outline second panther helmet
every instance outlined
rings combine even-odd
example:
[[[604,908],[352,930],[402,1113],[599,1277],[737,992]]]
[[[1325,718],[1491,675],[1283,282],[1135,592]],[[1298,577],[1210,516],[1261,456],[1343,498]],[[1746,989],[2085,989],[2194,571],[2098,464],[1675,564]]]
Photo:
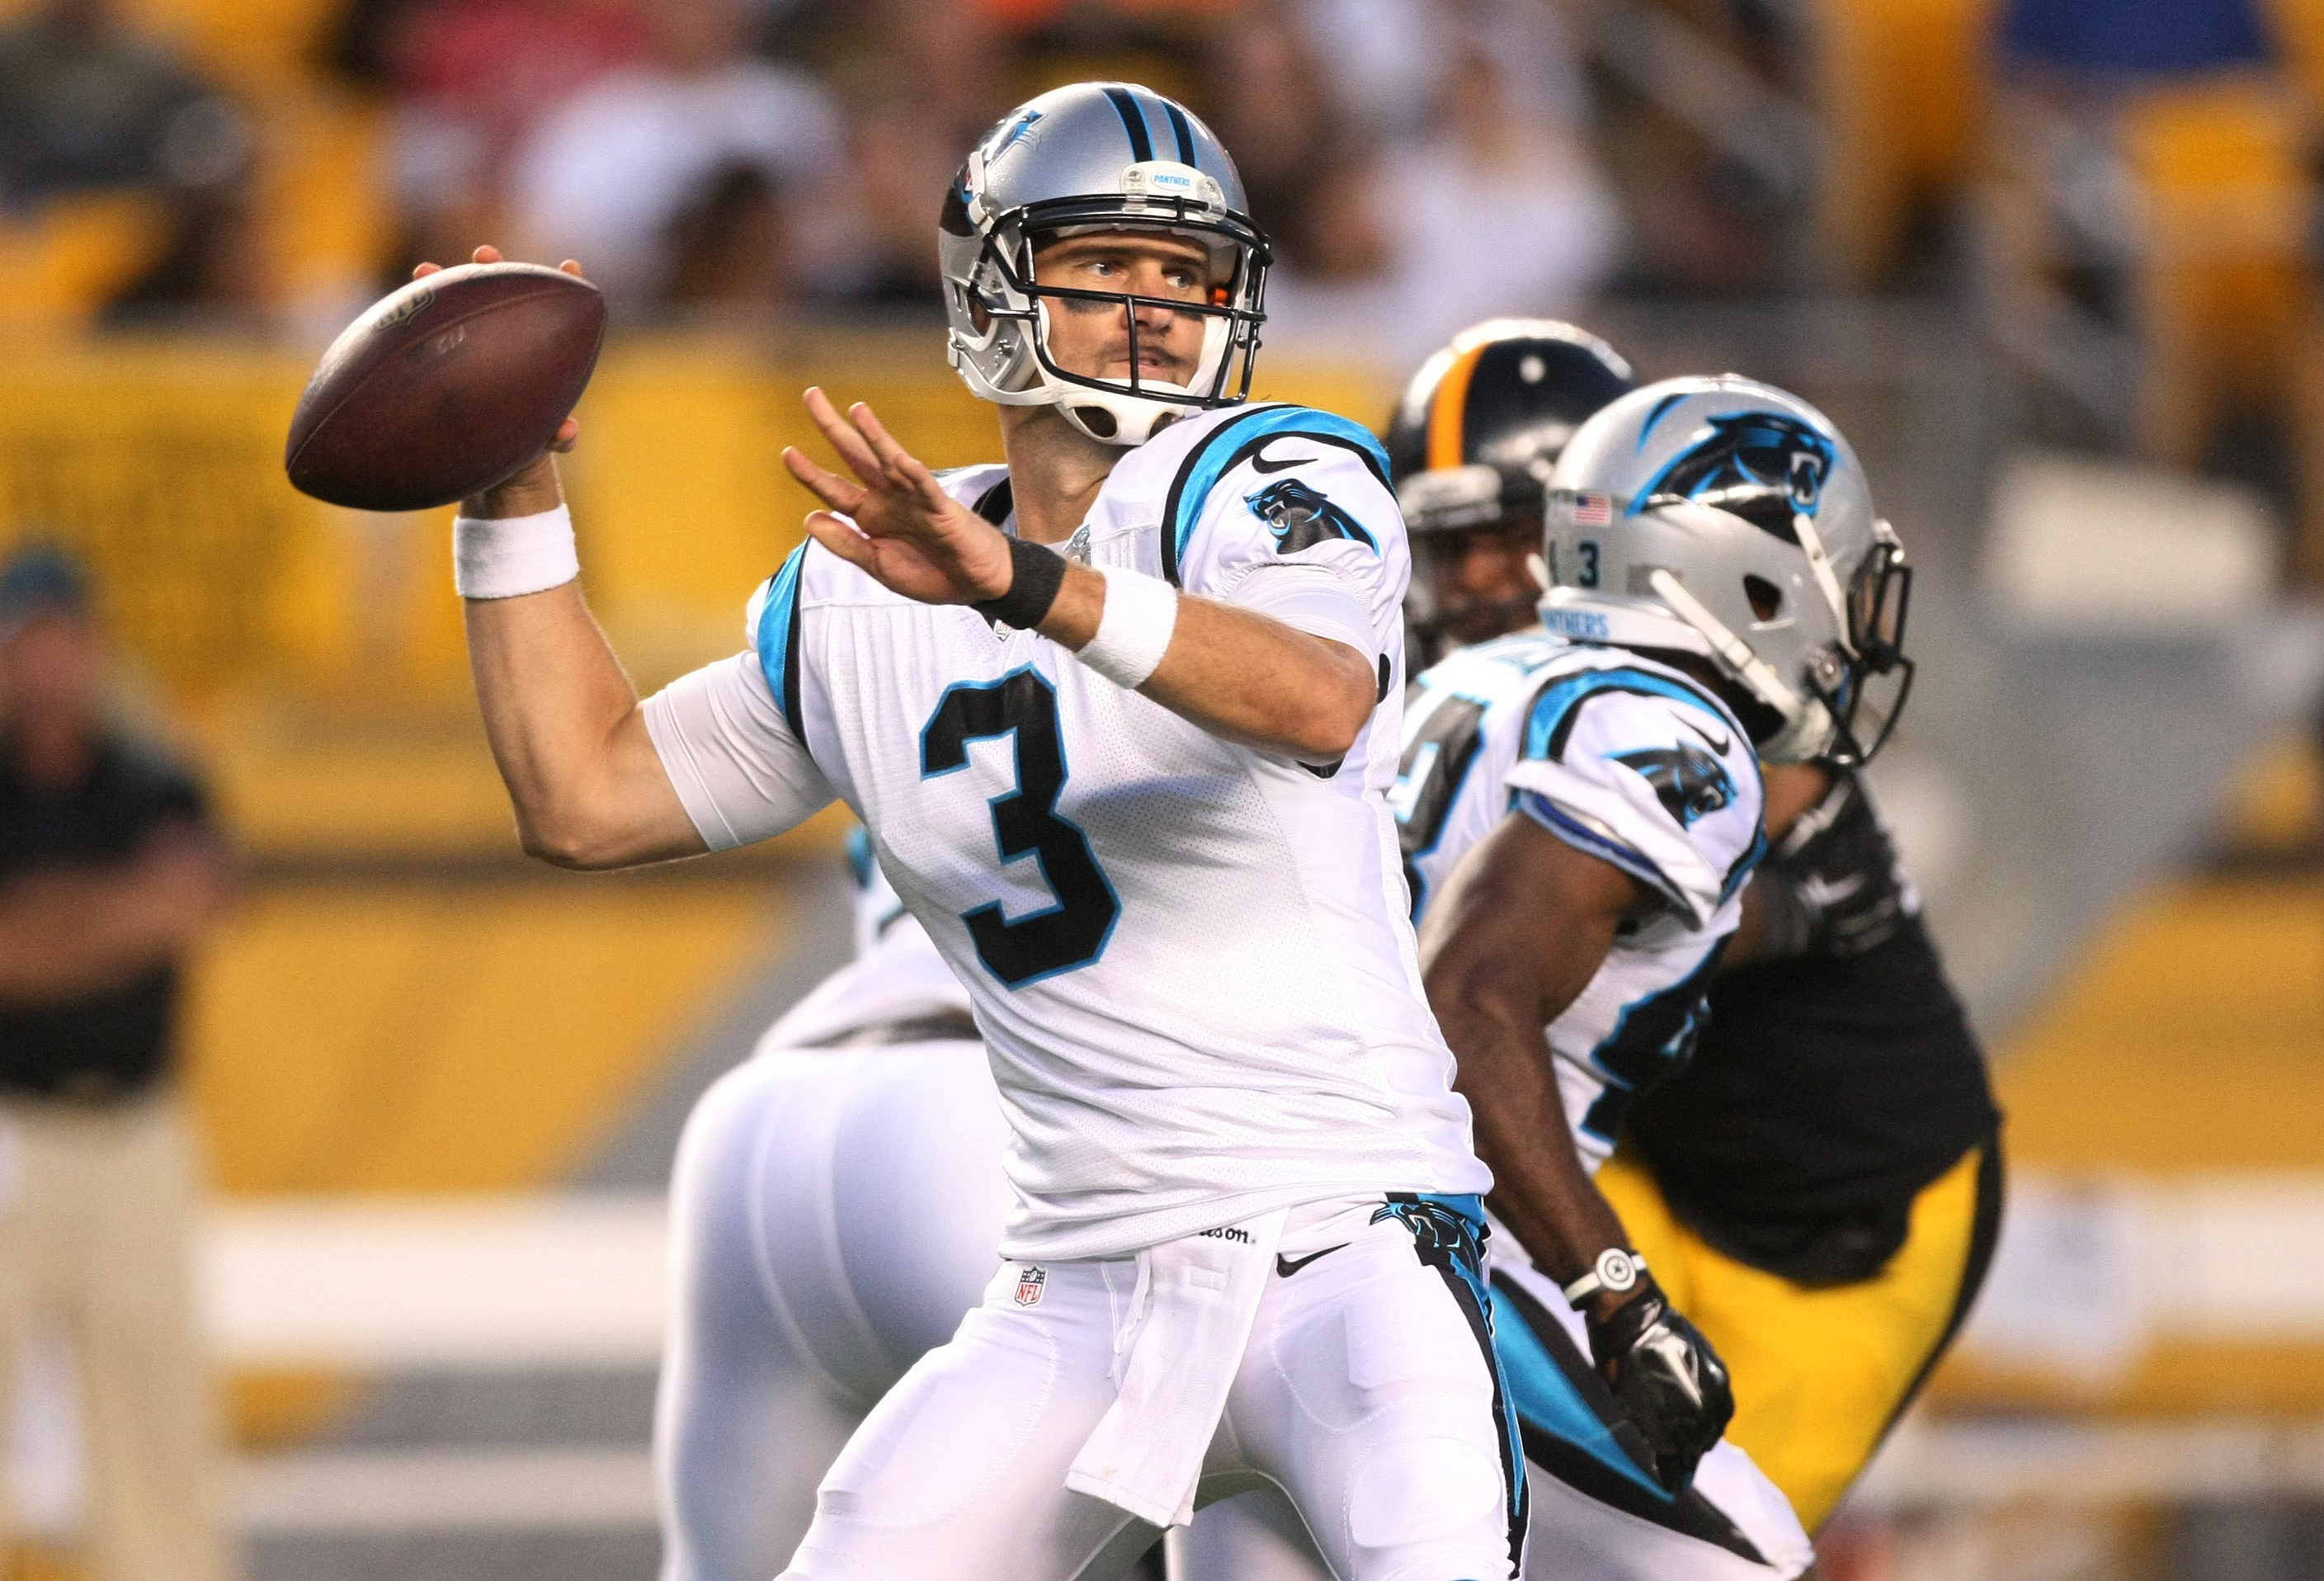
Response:
[[[1054,404],[1079,430],[1102,442],[1140,445],[1168,421],[1248,397],[1270,246],[1247,214],[1244,190],[1233,163],[1213,132],[1176,103],[1140,86],[1083,82],[1040,95],[1002,118],[973,149],[945,198],[937,241],[949,322],[949,360],[977,396],[1002,404]],[[1156,229],[1199,242],[1212,253],[1213,286],[1209,302],[1194,303],[1044,285],[1037,279],[1033,255],[1039,242],[1062,234],[1117,229]],[[1129,317],[1131,375],[1115,380],[1072,374],[1058,366],[1047,345],[1051,303],[1068,299],[1118,303]],[[1204,336],[1195,372],[1185,385],[1138,377],[1136,307],[1139,304],[1204,316]]]
[[[1823,414],[1784,391],[1732,375],[1667,380],[1634,392],[1594,416],[1571,441],[1552,476],[1545,547],[1551,584],[1540,608],[1548,630],[1576,640],[1680,650],[1708,657],[1763,707],[1745,714],[1764,759],[1779,763],[1822,757],[1844,765],[1867,761],[1886,739],[1907,695],[1914,666],[1901,650],[1911,577],[1895,532],[1875,515],[1867,479],[1849,445]]]
[[[1395,484],[1412,541],[1414,570],[1405,608],[1409,633],[1425,661],[1434,662],[1447,647],[1481,641],[1532,623],[1538,587],[1520,599],[1484,603],[1457,586],[1458,561],[1471,532],[1500,527],[1537,536],[1551,469],[1577,429],[1597,411],[1635,387],[1629,365],[1605,342],[1570,324],[1556,320],[1502,319],[1473,325],[1422,364],[1401,396],[1385,438]]]

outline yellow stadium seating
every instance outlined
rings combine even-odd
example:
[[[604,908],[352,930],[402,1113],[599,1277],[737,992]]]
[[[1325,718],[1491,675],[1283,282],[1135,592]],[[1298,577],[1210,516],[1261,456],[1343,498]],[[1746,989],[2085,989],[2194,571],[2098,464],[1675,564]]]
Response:
[[[1919,205],[1942,199],[1965,185],[1973,171],[1990,75],[1986,35],[1998,0],[1821,0],[1814,12],[1816,97],[1829,138],[1818,215],[1825,260],[1841,282],[1876,284],[1894,264],[1911,212]]]

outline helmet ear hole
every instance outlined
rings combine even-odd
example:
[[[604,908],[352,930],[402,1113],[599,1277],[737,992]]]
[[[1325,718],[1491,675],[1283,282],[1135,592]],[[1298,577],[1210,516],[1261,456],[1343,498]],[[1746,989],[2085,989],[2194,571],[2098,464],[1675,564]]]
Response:
[[[1781,615],[1784,600],[1781,589],[1773,583],[1758,576],[1747,574],[1743,578],[1744,592],[1757,620],[1763,623],[1773,621]]]

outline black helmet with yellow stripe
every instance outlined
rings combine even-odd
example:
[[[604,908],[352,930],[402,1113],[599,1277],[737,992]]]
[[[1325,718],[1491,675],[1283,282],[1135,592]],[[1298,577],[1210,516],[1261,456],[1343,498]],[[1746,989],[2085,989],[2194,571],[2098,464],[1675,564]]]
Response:
[[[1474,325],[1425,361],[1408,384],[1384,437],[1399,499],[1412,539],[1414,572],[1405,613],[1420,662],[1433,662],[1446,648],[1479,642],[1532,623],[1542,589],[1527,561],[1539,552],[1546,479],[1571,435],[1594,412],[1635,387],[1629,365],[1605,342],[1572,325],[1555,320],[1502,319]]]

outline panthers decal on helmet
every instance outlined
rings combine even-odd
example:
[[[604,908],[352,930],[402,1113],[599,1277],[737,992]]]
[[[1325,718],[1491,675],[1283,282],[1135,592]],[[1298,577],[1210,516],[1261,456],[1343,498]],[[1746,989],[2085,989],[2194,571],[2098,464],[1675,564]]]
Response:
[[[1794,417],[1766,411],[1748,411],[1710,418],[1711,433],[1673,460],[1633,499],[1634,513],[1656,497],[1717,503],[1717,496],[1730,493],[1787,492],[1793,511],[1813,518],[1820,505],[1823,485],[1837,461],[1836,448],[1829,437]]]
[[[1026,108],[1007,125],[987,156],[988,161],[997,160],[1018,143],[1033,138],[1035,126],[1045,118],[1044,112],[1038,109]]]
[[[1666,810],[1683,827],[1729,805],[1736,790],[1731,779],[1719,760],[1689,743],[1674,747],[1644,749],[1614,755],[1614,761],[1621,763],[1646,779]]]
[[[1286,478],[1246,497],[1246,504],[1256,516],[1268,523],[1280,554],[1294,554],[1331,539],[1351,539],[1378,550],[1376,540],[1352,516],[1314,488],[1295,478]]]

